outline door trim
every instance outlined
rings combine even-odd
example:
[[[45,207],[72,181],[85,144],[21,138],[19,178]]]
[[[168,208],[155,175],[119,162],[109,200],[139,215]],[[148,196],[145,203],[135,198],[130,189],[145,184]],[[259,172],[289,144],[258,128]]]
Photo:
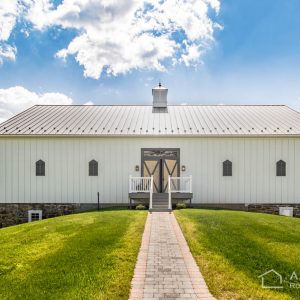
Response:
[[[168,159],[167,155],[166,157],[158,157],[144,156],[144,152],[147,151],[175,151],[177,152],[177,156],[175,160],[176,160],[178,166],[177,173],[177,177],[181,176],[180,175],[180,148],[141,148],[141,176],[143,176],[144,172],[144,164],[145,160],[155,160],[155,158],[156,158],[160,160],[162,158]],[[173,157],[169,157],[171,160],[172,158]]]

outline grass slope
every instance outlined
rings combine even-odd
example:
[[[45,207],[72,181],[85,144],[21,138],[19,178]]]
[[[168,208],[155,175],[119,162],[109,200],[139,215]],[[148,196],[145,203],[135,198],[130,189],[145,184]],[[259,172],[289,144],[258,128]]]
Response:
[[[207,283],[213,295],[219,299],[270,299],[274,300],[293,299],[300,299],[300,288],[291,288],[289,282],[298,283],[300,287],[300,219],[295,219],[264,214],[231,211],[195,209],[196,210],[183,210],[175,212],[178,220],[192,252]],[[258,276],[270,269],[274,269],[283,275],[284,283],[284,288],[279,290],[262,289]],[[290,281],[291,274],[295,271],[299,279]]]
[[[91,212],[55,218],[33,223],[20,225],[0,230],[0,299],[128,299],[131,281],[144,227],[147,212],[130,211],[122,210],[120,211],[113,211]]]

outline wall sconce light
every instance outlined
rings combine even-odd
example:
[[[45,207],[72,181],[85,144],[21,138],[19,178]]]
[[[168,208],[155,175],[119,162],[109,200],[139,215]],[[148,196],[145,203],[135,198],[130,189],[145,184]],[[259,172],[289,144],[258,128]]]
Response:
[[[139,165],[136,165],[135,167],[135,171],[138,172],[140,170]]]
[[[181,169],[183,173],[184,172],[186,171],[186,166],[184,165],[183,164]]]

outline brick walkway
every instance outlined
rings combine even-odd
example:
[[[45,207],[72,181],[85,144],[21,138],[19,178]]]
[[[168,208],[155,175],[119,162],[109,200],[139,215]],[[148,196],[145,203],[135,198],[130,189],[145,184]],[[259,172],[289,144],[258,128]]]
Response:
[[[132,284],[130,300],[155,299],[213,299],[191,253],[184,237],[174,215],[166,212],[154,212],[148,215],[144,233]]]

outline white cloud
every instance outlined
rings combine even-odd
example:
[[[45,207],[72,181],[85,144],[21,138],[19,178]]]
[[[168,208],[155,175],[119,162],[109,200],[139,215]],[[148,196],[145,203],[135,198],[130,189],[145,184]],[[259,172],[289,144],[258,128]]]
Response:
[[[8,40],[15,25],[18,13],[18,9],[17,0],[1,0],[0,3],[0,66],[5,59],[15,61],[17,49],[13,46],[6,43],[7,39]]]
[[[175,63],[182,62],[189,66],[191,62],[195,63],[200,57],[204,50],[210,47],[215,29],[220,26],[211,20],[208,14],[210,8],[217,14],[220,8],[220,0],[193,0],[189,1],[179,0],[174,4],[174,0],[150,0],[146,1],[130,0],[126,1],[108,0],[64,0],[58,7],[53,7],[50,0],[22,0],[27,2],[28,10],[26,14],[26,19],[33,24],[38,31],[51,26],[58,26],[78,30],[78,34],[67,46],[55,55],[60,58],[65,59],[69,56],[74,56],[77,62],[84,67],[84,76],[98,79],[103,72],[114,75],[123,74],[135,69],[151,69],[165,71],[165,61],[169,60]],[[175,38],[174,34],[181,35],[181,40]]]
[[[5,43],[1,44],[0,42],[0,65],[2,64],[4,59],[11,60],[11,61],[15,61],[16,57],[17,50],[15,46],[12,46]]]
[[[18,14],[18,9],[17,0],[1,0],[0,3],[0,41],[6,41],[8,40],[13,29],[15,25],[17,16]]]
[[[150,69],[164,71],[168,62],[183,63],[188,66],[201,61],[201,56],[211,45],[214,40],[214,33],[216,29],[221,29],[220,25],[212,20],[211,13],[218,14],[220,9],[220,0],[134,0],[121,1],[115,0],[63,0],[61,4],[55,6],[51,0],[0,0],[5,4],[0,4],[1,15],[3,28],[0,32],[3,41],[7,40],[16,22],[18,15],[33,25],[36,30],[45,30],[50,27],[56,26],[66,29],[72,29],[77,31],[76,37],[64,48],[56,53],[56,57],[66,60],[68,56],[74,56],[76,60],[84,69],[84,76],[98,79],[104,73],[111,75],[124,74],[136,69]]]
[[[2,122],[16,114],[34,105],[38,104],[42,105],[53,104],[72,104],[72,99],[65,95],[60,93],[47,93],[39,94],[30,91],[20,86],[17,86],[5,89],[0,89],[0,122]]]
[[[186,48],[186,54],[183,54],[181,58],[181,60],[186,64],[184,65],[189,66],[193,63],[197,63],[201,55],[201,51],[198,45],[193,44],[191,45],[187,45]]]

